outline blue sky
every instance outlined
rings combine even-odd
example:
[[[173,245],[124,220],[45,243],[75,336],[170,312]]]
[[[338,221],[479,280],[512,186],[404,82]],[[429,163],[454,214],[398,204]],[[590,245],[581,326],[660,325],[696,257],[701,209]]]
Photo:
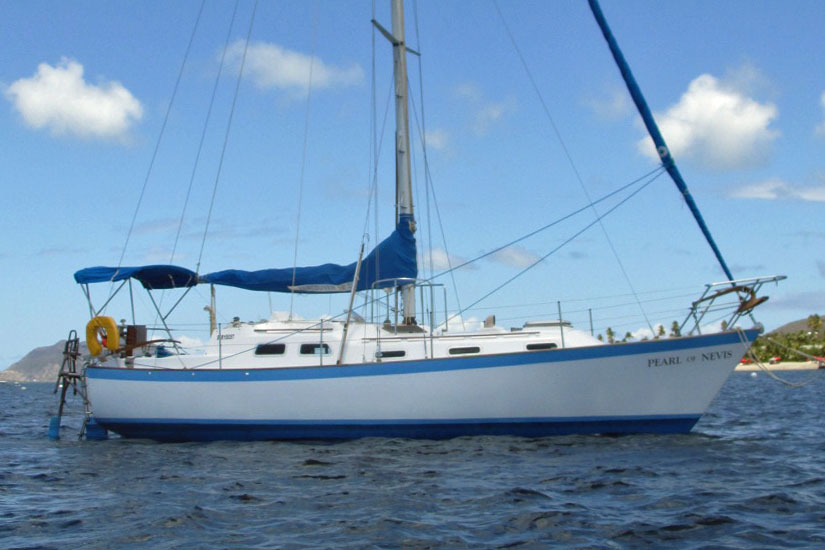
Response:
[[[253,3],[241,0],[233,29],[228,29],[234,2],[206,3],[151,172],[149,167],[201,2],[2,2],[0,44],[0,179],[4,200],[0,220],[1,368],[38,346],[50,344],[85,326],[89,309],[71,274],[88,265],[118,265],[144,181],[146,188],[122,265],[174,262],[192,268],[197,264],[213,186],[219,181],[200,271],[292,266],[298,224],[298,265],[354,261],[367,218],[370,246],[390,232],[393,224],[392,116],[385,129],[379,159],[378,223],[366,210],[371,178],[372,50],[375,39],[375,102],[380,135],[391,82],[389,46],[379,34],[373,39],[371,2],[263,2],[258,6],[220,174],[218,167]],[[656,168],[650,145],[585,1],[502,1],[500,7],[575,167],[570,165],[492,2],[424,1],[407,4],[407,42],[421,54],[429,167],[449,250],[445,250],[434,209],[428,213],[421,151],[413,153],[419,248],[432,241],[436,272],[446,260],[468,260],[571,212],[601,196]],[[821,2],[604,1],[602,6],[696,200],[736,277],[788,274],[756,316],[769,329],[814,312],[825,313],[825,154],[825,73],[817,61],[825,15]],[[631,293],[636,289],[650,322],[670,325],[707,283],[722,280],[721,272],[673,184],[662,176],[593,228],[463,316],[478,320],[495,311],[502,326],[519,326],[529,318],[555,317],[559,300],[567,318],[586,329],[590,306],[597,331],[637,332],[647,326]],[[455,274],[464,308],[593,221],[590,211]],[[290,307],[290,296],[268,296],[220,289],[219,319],[257,319]],[[192,338],[205,339],[207,290],[195,291],[170,321],[189,327]],[[343,311],[343,297],[295,297],[295,312],[307,316]],[[410,55],[413,142],[420,142],[419,60]],[[195,160],[227,34],[229,46],[197,167]],[[114,302],[108,314],[128,318],[128,301]],[[375,17],[389,28],[388,7],[380,1]],[[311,59],[314,70],[308,112],[306,80]],[[110,289],[99,284],[97,304]],[[190,179],[193,190],[181,220]],[[300,225],[297,205],[303,173]],[[622,260],[620,268],[604,233]]]

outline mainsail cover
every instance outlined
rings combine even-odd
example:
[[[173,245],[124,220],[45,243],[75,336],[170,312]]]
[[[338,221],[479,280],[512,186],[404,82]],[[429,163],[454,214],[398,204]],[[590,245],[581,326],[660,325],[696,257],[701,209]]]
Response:
[[[327,264],[308,267],[266,269],[255,271],[247,271],[232,269],[201,275],[198,282],[236,287],[256,291],[312,293],[330,293],[351,291],[357,265],[357,261],[347,265]],[[395,230],[363,259],[358,280],[357,290],[391,287],[401,285],[388,279],[413,279],[417,278],[416,243],[411,228],[413,221],[411,216],[401,216]]]

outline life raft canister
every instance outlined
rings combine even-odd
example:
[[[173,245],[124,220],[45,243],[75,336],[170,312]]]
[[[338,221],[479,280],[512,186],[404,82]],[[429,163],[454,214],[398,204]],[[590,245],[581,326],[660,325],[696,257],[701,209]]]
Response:
[[[93,318],[87,323],[86,330],[86,343],[90,353],[93,356],[98,356],[105,348],[111,351],[117,351],[119,347],[119,329],[114,319],[108,316],[98,316]],[[99,334],[105,331],[105,335]]]

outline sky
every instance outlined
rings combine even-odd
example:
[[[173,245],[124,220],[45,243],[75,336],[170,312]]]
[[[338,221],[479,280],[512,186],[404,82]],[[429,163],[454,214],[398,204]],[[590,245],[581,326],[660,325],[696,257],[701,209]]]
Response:
[[[84,267],[173,263],[203,272],[354,262],[363,237],[369,249],[391,232],[394,224],[393,116],[391,110],[391,47],[369,22],[373,17],[389,29],[388,5],[354,1],[250,1],[226,2],[179,1],[0,2],[0,186],[3,196],[0,226],[0,369],[39,346],[54,344],[74,328],[82,334],[90,311],[72,273]],[[584,207],[657,168],[656,155],[585,1],[442,1],[407,2],[407,44],[421,55],[408,54],[414,187],[421,274],[427,276],[482,255]],[[787,280],[764,288],[771,299],[754,312],[767,329],[825,310],[825,71],[817,60],[825,18],[822,2],[604,0],[601,6],[707,223],[736,278],[787,275]],[[448,308],[473,324],[494,313],[501,326],[520,326],[527,320],[563,317],[585,330],[627,332],[642,338],[651,327],[682,319],[705,285],[725,278],[673,183],[663,175],[620,204],[620,194],[529,238],[436,280],[448,284]],[[303,317],[342,313],[347,297],[270,295],[219,288],[218,320],[257,320],[291,308]],[[198,288],[187,295],[168,320],[194,341],[208,338],[208,289]],[[106,308],[116,319],[132,317],[126,290]],[[134,287],[137,315],[150,324],[157,322],[141,289]],[[97,308],[109,297],[110,284],[91,288]],[[545,256],[543,260],[486,299],[488,293]],[[181,296],[171,292],[158,297],[167,309]]]

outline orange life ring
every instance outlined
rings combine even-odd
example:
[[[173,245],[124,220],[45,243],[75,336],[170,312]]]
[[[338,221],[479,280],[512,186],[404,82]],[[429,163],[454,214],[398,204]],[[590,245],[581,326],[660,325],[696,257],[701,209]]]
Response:
[[[87,323],[86,330],[86,343],[90,353],[93,356],[97,356],[102,352],[104,348],[113,351],[117,351],[119,347],[119,329],[117,324],[113,318],[108,316],[98,316],[93,318]]]

